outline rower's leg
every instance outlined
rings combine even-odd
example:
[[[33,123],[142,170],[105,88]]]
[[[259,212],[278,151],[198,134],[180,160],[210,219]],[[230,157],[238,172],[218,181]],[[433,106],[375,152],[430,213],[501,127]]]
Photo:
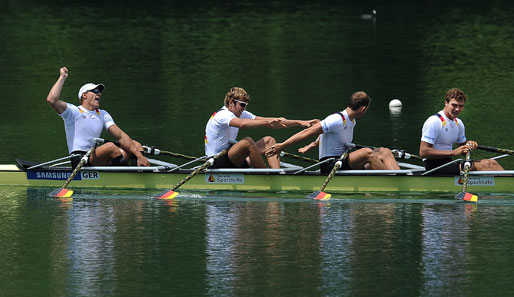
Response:
[[[246,156],[250,158],[251,165],[257,168],[266,168],[266,165],[258,148],[255,142],[249,137],[245,137],[240,141],[233,145],[228,152],[228,157],[232,163],[240,167],[246,159]]]
[[[503,171],[504,169],[496,160],[488,159],[484,159],[482,160],[473,162],[472,170],[483,171]]]
[[[377,156],[383,164],[385,169],[388,170],[400,170],[400,168],[393,155],[390,149],[381,147],[374,150],[374,151],[377,155]]]
[[[348,157],[348,160],[350,168],[358,170],[363,169],[366,163],[369,163],[369,169],[378,170],[384,170],[385,168],[384,163],[379,159],[377,154],[373,150],[369,148],[363,148],[350,153]]]
[[[261,154],[264,154],[267,149],[275,144],[276,144],[276,140],[272,137],[270,136],[266,136],[256,142],[256,144]],[[274,169],[280,168],[280,158],[279,154],[269,157],[267,157],[268,165],[269,163],[270,168],[276,168]]]
[[[96,166],[103,166],[111,164],[111,160],[122,156],[122,152],[113,142],[108,142],[96,148],[94,153],[90,157],[90,164]]]

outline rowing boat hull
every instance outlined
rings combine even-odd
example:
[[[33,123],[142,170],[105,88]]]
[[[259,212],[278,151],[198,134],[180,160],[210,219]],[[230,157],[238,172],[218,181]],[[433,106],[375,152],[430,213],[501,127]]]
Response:
[[[207,172],[199,174],[180,187],[181,189],[200,190],[260,191],[268,191],[272,192],[291,191],[311,192],[319,189],[327,177],[316,175],[269,174],[222,173],[218,172],[212,173]],[[326,192],[350,192],[354,193],[365,192],[459,192],[462,188],[459,176],[431,176],[409,175],[335,175],[326,188]],[[83,171],[76,175],[78,179],[71,182],[70,188],[85,188],[124,189],[130,188],[145,189],[164,189],[172,187],[186,177],[188,173],[138,172],[113,172]],[[27,172],[19,170],[0,170],[0,185],[36,187],[61,187],[71,171],[39,171]],[[499,176],[487,175],[471,175],[467,191],[474,192],[501,193],[514,193],[514,176],[510,175]]]

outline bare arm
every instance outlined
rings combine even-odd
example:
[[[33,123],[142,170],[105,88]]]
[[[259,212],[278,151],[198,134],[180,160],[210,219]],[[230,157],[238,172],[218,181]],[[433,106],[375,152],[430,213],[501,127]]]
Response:
[[[280,120],[287,128],[292,127],[299,127],[297,126],[304,127],[309,127],[319,122],[319,119],[305,120],[291,120],[281,117],[277,118],[271,117],[262,117],[256,116],[255,120]]]
[[[303,140],[309,137],[317,136],[323,133],[323,131],[320,123],[318,122],[312,126],[301,131],[295,134],[282,143],[278,143],[270,147],[265,153],[267,157],[269,157],[278,154],[286,148],[293,144]]]
[[[419,154],[422,158],[437,159],[462,155],[464,155],[471,149],[475,149],[478,144],[474,141],[469,141],[465,143],[459,145],[456,149],[450,150],[440,150],[433,148],[432,144],[422,141],[421,140],[420,145]]]
[[[51,89],[47,97],[47,103],[59,114],[61,114],[66,110],[67,106],[66,102],[59,100],[64,83],[68,76],[68,70],[66,67],[62,67],[61,69],[60,67],[60,75],[59,77]]]
[[[298,152],[303,153],[301,154],[305,153],[315,147],[319,146],[320,137],[318,135],[318,138],[314,141],[307,145],[303,147],[298,149]]]
[[[118,141],[123,149],[129,152],[137,158],[138,166],[149,166],[149,162],[147,158],[143,156],[134,143],[131,137],[126,134],[121,128],[114,124],[109,127],[108,130]]]
[[[278,128],[285,128],[287,127],[281,118],[265,118],[247,119],[235,118],[230,121],[230,126],[239,128],[244,129],[261,127]]]

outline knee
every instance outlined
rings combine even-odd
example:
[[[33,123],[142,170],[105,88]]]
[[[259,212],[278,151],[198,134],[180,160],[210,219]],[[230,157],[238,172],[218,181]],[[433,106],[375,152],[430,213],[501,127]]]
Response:
[[[275,139],[271,136],[267,136],[263,137],[263,139],[264,142],[266,147],[272,146],[273,145],[277,143]]]
[[[256,145],[255,141],[251,138],[250,137],[247,137],[243,138],[240,142],[246,147],[251,147],[256,146]]]
[[[250,152],[251,152],[258,149],[257,146],[257,145],[253,139],[249,137],[246,137],[237,143],[242,145],[239,146],[238,144],[239,149],[246,152],[246,154],[250,154]]]
[[[486,160],[482,160],[485,161],[485,167],[489,170],[498,170],[496,169],[500,166],[499,164],[496,160],[492,160],[488,159]]]
[[[120,148],[115,144],[112,142],[107,142],[101,146],[101,151],[106,152],[106,154],[110,156],[111,159],[122,155]]]
[[[366,161],[367,162],[372,162],[379,159],[379,157],[378,152],[377,152],[370,148],[364,148],[360,150],[361,157],[362,155]]]
[[[393,157],[393,155],[392,151],[388,148],[380,147],[382,148],[378,148],[377,153],[378,154],[380,158],[385,159],[383,158]]]
[[[373,149],[369,148],[362,148],[361,151],[363,155],[367,156],[368,159],[373,157],[374,156],[378,155],[377,154]]]
[[[110,152],[112,152],[118,150],[118,147],[112,142],[108,142],[104,144],[103,143],[102,148]]]

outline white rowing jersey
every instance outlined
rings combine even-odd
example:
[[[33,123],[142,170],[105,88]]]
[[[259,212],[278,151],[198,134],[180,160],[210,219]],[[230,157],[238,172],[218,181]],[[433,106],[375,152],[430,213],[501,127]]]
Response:
[[[111,126],[115,124],[109,113],[104,110],[96,109],[92,111],[88,110],[81,106],[76,106],[67,102],[67,108],[60,116],[64,119],[67,144],[69,153],[76,151],[87,151],[95,145],[94,138],[100,137],[103,129],[107,129]]]
[[[328,116],[320,122],[323,132],[320,136],[319,151],[319,159],[330,157],[341,156],[345,150],[346,144],[352,142],[354,129],[356,123],[355,118],[352,122],[349,118],[346,110]]]
[[[237,116],[229,110],[226,106],[223,107],[212,115],[207,123],[205,131],[205,154],[210,157],[230,147],[229,141],[236,141],[239,128],[230,126],[230,121]],[[244,110],[239,118],[244,119],[255,119],[256,116],[250,112]]]
[[[465,128],[463,123],[460,119],[456,118],[453,120],[448,119],[443,111],[438,112],[440,113],[431,116],[426,120],[423,126],[421,140],[432,145],[432,147],[438,150],[452,150],[454,144],[466,143]]]

